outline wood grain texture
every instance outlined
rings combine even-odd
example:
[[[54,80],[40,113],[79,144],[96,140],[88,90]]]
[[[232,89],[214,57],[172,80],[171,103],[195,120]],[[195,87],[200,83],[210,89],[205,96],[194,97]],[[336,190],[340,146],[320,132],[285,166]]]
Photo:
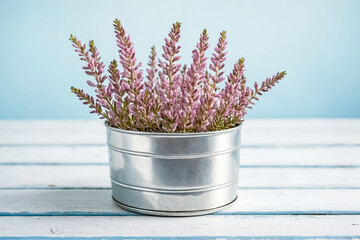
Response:
[[[109,167],[105,165],[94,165],[76,166],[71,165],[65,166],[18,166],[0,166],[0,188],[26,188],[69,187],[83,188],[100,187],[110,187]],[[239,188],[269,188],[324,187],[328,188],[333,187],[360,187],[360,168],[240,168],[239,177]]]
[[[256,146],[291,146],[298,145],[302,146],[321,145],[360,145],[360,121],[356,119],[267,119],[263,120],[259,119],[249,119],[244,122],[242,133],[242,141],[243,145]],[[2,120],[0,123],[0,144],[5,145],[21,144],[19,145],[38,144],[48,145],[57,144],[99,144],[103,145],[105,142],[105,128],[102,121],[94,120],[67,120],[19,121],[6,121]]]
[[[45,239],[53,237],[100,237],[97,239],[159,239],[168,240],[176,238],[185,239],[296,239],[360,239],[360,119],[286,119],[280,120],[268,119],[264,120],[248,119],[244,124],[242,131],[241,165],[239,177],[238,201],[230,208],[220,213],[200,217],[182,218],[164,218],[143,216],[125,211],[115,205],[111,197],[105,130],[102,121],[65,120],[45,121],[0,121],[0,238],[35,239],[40,236]]]
[[[348,146],[336,146],[334,147],[278,148],[254,148],[242,147],[240,153],[240,162],[241,166],[254,166],[259,167],[263,166],[284,167],[313,167],[360,167],[360,147]],[[86,165],[91,164],[108,164],[108,154],[106,146],[37,146],[30,147],[22,146],[0,147],[0,165],[8,164],[49,164],[82,164]]]
[[[238,214],[243,215],[280,215],[303,214],[309,215],[314,214],[328,214],[333,215],[360,214],[360,201],[355,201],[355,199],[360,199],[360,189],[334,189],[260,189],[240,189],[238,192],[238,200],[230,208],[218,214],[227,215],[234,215]],[[135,215],[121,209],[112,201],[110,189],[80,189],[24,190],[1,190],[2,197],[0,199],[0,216],[51,216],[55,215],[59,216],[98,215],[110,216],[123,215]]]
[[[99,236],[146,237],[153,236],[154,237],[165,236],[169,237],[192,236],[275,236],[360,236],[360,220],[359,216],[226,216],[211,215],[204,217],[178,218],[162,217],[134,216],[92,217],[5,217],[0,218],[0,236],[40,236],[63,237],[70,236],[74,237]]]

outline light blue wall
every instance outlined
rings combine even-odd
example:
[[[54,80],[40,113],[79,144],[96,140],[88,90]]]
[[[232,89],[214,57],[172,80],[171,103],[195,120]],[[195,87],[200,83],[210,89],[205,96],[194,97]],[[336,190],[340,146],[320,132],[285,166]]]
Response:
[[[91,39],[95,40],[106,64],[117,56],[112,26],[112,22],[116,17],[120,19],[133,39],[139,60],[146,61],[151,45],[155,44],[159,50],[172,23],[176,21],[182,22],[182,48],[183,60],[190,61],[191,52],[204,26],[209,31],[211,47],[215,45],[219,32],[224,29],[228,31],[228,57],[226,70],[230,71],[235,61],[242,56],[246,58],[247,76],[250,82],[262,80],[280,70],[287,70],[288,74],[285,80],[264,96],[254,109],[250,111],[248,117],[360,117],[360,1],[300,0],[296,1],[284,0],[222,1],[190,0],[184,1],[154,0],[130,1],[28,0],[0,0],[0,119],[11,119],[91,118],[86,107],[81,104],[70,92],[70,86],[85,87],[86,76],[81,69],[82,64],[74,52],[68,39],[70,32],[86,42]]]

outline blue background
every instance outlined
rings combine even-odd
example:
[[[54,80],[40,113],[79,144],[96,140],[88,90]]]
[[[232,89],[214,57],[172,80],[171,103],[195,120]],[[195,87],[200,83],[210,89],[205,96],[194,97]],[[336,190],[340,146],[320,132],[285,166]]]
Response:
[[[70,85],[87,89],[85,82],[88,78],[81,69],[82,65],[68,40],[70,32],[85,42],[93,38],[106,64],[118,56],[112,26],[112,20],[119,18],[134,41],[137,57],[141,62],[147,62],[151,45],[155,44],[159,50],[173,22],[178,21],[182,22],[182,36],[181,40],[183,61],[188,63],[191,59],[191,51],[195,45],[203,28],[207,28],[210,38],[211,48],[216,44],[219,32],[224,29],[228,32],[228,54],[226,71],[230,72],[234,63],[239,57],[245,57],[249,83],[262,80],[284,69],[289,73],[282,82],[262,97],[253,110],[249,111],[248,117],[292,118],[297,117],[360,117],[360,1],[355,0],[333,1],[308,0],[294,1],[283,0],[227,1],[172,1],[166,0],[144,1],[76,1],[70,0],[38,1],[0,0],[0,119],[40,119],[93,118],[86,107],[82,105],[70,91]]]

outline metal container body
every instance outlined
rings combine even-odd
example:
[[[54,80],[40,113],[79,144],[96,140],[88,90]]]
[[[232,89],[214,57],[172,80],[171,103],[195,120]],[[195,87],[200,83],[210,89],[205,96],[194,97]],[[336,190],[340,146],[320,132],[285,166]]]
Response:
[[[110,173],[112,184],[112,191],[113,197],[117,204],[128,210],[151,215],[170,216],[191,216],[211,213],[223,210],[236,200],[237,194],[239,163],[239,153],[241,125],[234,128],[221,131],[200,133],[154,133],[123,130],[110,127],[105,124],[107,128],[107,139],[110,163]]]

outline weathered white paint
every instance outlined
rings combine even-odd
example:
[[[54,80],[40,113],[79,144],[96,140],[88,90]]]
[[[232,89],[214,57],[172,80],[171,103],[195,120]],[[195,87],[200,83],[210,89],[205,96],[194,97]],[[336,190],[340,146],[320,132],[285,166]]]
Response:
[[[243,143],[251,145],[286,145],[306,145],[308,146],[314,144],[360,144],[360,119],[249,119],[245,121],[243,131]]]
[[[285,236],[290,239],[298,236],[320,238],[355,236],[360,239],[360,168],[339,168],[339,166],[360,166],[360,119],[325,119],[259,120],[248,119],[243,126],[242,141],[244,147],[241,152],[241,165],[249,167],[240,169],[239,182],[239,201],[220,215],[212,215],[188,218],[165,218],[141,216],[129,216],[129,213],[120,209],[112,203],[105,140],[105,129],[101,121],[0,121],[0,189],[0,219],[0,236],[49,236],[69,237],[116,236],[202,236],[264,236],[260,239],[272,236]],[[313,214],[358,214],[356,215],[324,215],[318,216]],[[52,215],[64,215],[43,217],[30,215]],[[61,165],[46,166],[54,162]],[[80,189],[97,187],[106,189]],[[310,214],[308,215],[288,215],[290,214]],[[40,165],[21,165],[31,163]],[[116,214],[127,216],[109,216]]]
[[[71,144],[75,143],[88,144],[104,144],[106,140],[105,133],[105,128],[102,121],[90,120],[30,120],[23,121],[20,120],[16,121],[0,121],[0,144]]]
[[[0,166],[0,188],[23,187],[94,187],[110,187],[109,171],[108,166],[104,165],[75,166],[71,165],[65,166]],[[360,168],[240,168],[239,179],[239,186],[249,188],[278,187],[360,187]]]
[[[108,153],[107,146],[39,146],[12,146],[10,147],[0,147],[0,163],[38,163],[42,164],[49,163],[60,163],[65,164],[78,163],[82,164],[93,163],[108,163]]]
[[[271,145],[269,146],[284,145],[290,146],[294,145],[329,144],[360,144],[360,119],[249,119],[244,122],[242,137],[242,142],[246,145]],[[45,120],[41,121],[0,121],[0,144],[85,144],[105,144],[105,128],[102,121],[90,120],[85,121],[81,120],[76,121],[74,120]]]
[[[300,148],[242,148],[240,155],[242,166],[346,166],[360,166],[360,147],[341,147],[322,147]],[[9,147],[0,147],[0,163],[17,164],[81,164],[104,164],[108,163],[108,154],[106,146],[34,146],[30,147],[22,146],[13,146]]]
[[[4,217],[0,218],[0,236],[47,236],[56,237],[79,236],[120,236],[124,237],[137,236],[173,236],[257,236],[360,236],[360,216],[226,216],[210,215],[205,216],[186,218],[181,218],[138,216],[104,217]]]
[[[238,199],[233,206],[222,213],[229,214],[309,214],[313,213],[324,214],[341,214],[360,213],[360,189],[297,189],[240,189],[238,192]],[[56,189],[52,190],[0,190],[0,215],[14,215],[18,214],[23,215],[37,214],[42,215],[56,214],[61,215],[94,215],[129,214],[129,212],[120,209],[113,201],[111,197],[111,190],[106,189],[102,190],[68,189]]]

